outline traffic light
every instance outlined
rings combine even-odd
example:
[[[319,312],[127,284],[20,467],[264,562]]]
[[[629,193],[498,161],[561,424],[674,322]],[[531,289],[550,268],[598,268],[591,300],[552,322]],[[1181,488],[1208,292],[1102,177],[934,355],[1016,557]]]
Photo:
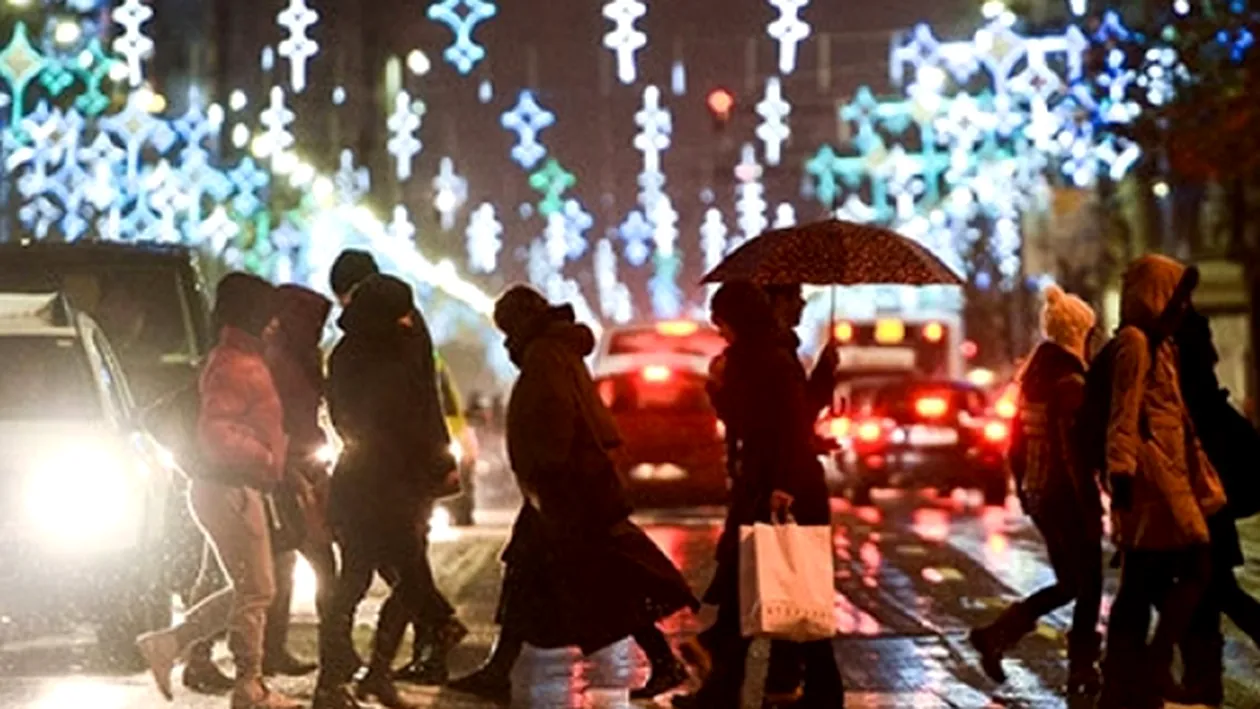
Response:
[[[722,129],[728,124],[732,116],[736,103],[734,95],[728,90],[724,88],[716,88],[709,92],[706,103],[714,122],[715,128]]]

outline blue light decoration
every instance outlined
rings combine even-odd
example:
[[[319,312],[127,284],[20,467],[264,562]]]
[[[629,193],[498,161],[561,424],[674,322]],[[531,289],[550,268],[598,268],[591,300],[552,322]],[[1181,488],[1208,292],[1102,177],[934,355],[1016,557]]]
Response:
[[[454,33],[454,43],[443,51],[443,57],[463,75],[469,74],[477,63],[486,57],[486,50],[474,41],[473,34],[479,24],[495,16],[498,8],[492,3],[486,0],[440,0],[429,7],[427,15],[430,19],[445,25]]]
[[[502,248],[502,239],[503,227],[496,216],[494,206],[489,203],[483,203],[472,212],[466,231],[466,240],[469,266],[472,271],[482,273],[491,273],[495,271],[499,252]]]
[[[511,150],[511,158],[526,170],[532,170],[546,154],[546,149],[538,140],[539,133],[555,123],[555,115],[538,104],[532,92],[528,90],[521,91],[515,106],[501,115],[501,124],[504,128],[517,134],[518,141]]]
[[[0,78],[9,86],[10,112],[9,126],[19,126],[22,121],[27,87],[41,74],[47,64],[47,59],[31,44],[25,23],[19,21],[9,42],[0,53]]]
[[[561,215],[564,219],[566,239],[566,257],[571,260],[575,260],[583,256],[587,252],[588,244],[585,234],[593,226],[594,221],[591,215],[585,211],[581,203],[576,199],[569,199],[565,201]]]
[[[547,161],[542,168],[530,175],[529,182],[531,188],[540,193],[542,198],[538,204],[538,213],[546,218],[560,211],[564,205],[563,194],[576,185],[576,177],[565,169],[558,161],[553,158]]]
[[[625,243],[625,255],[628,262],[635,267],[640,267],[645,264],[650,253],[650,243],[654,233],[654,228],[640,210],[633,210],[619,228],[620,237]]]

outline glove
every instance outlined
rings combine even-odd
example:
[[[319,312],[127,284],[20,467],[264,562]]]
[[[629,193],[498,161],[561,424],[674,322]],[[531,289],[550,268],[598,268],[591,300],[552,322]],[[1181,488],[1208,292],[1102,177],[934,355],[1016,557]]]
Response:
[[[1111,482],[1111,506],[1113,510],[1126,511],[1131,510],[1133,503],[1133,480],[1131,475],[1108,475]]]

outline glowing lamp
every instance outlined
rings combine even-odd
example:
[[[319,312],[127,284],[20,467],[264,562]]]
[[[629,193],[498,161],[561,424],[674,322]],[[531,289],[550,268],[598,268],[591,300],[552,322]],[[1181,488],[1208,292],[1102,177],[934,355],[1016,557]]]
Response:
[[[938,322],[931,322],[923,327],[923,339],[930,343],[938,343],[943,340],[945,333],[944,326]]]
[[[698,326],[695,322],[689,321],[662,321],[657,324],[656,328],[658,333],[664,336],[673,337],[686,337],[695,334],[698,330]]]
[[[894,319],[881,320],[876,323],[875,330],[875,339],[877,343],[887,345],[895,345],[903,342],[905,338],[905,326],[903,321]]]
[[[657,383],[662,383],[667,381],[672,377],[672,372],[669,367],[662,365],[651,365],[646,367],[642,371],[642,377],[646,382]]]
[[[850,343],[854,338],[855,332],[852,324],[848,322],[842,322],[835,325],[834,330],[834,336],[837,341],[841,343]]]

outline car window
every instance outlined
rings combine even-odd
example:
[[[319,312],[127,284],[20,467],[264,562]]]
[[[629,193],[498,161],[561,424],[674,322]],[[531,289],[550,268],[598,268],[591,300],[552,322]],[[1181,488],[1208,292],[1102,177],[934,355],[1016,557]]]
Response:
[[[0,360],[5,363],[0,369],[0,420],[89,420],[102,418],[103,412],[100,398],[85,351],[76,337],[40,336],[0,336]]]
[[[122,370],[115,358],[109,343],[104,339],[99,330],[92,330],[93,342],[102,359],[99,374],[99,378],[106,391],[110,404],[114,411],[120,418],[125,419],[131,414],[132,404],[125,380],[122,377]]]

